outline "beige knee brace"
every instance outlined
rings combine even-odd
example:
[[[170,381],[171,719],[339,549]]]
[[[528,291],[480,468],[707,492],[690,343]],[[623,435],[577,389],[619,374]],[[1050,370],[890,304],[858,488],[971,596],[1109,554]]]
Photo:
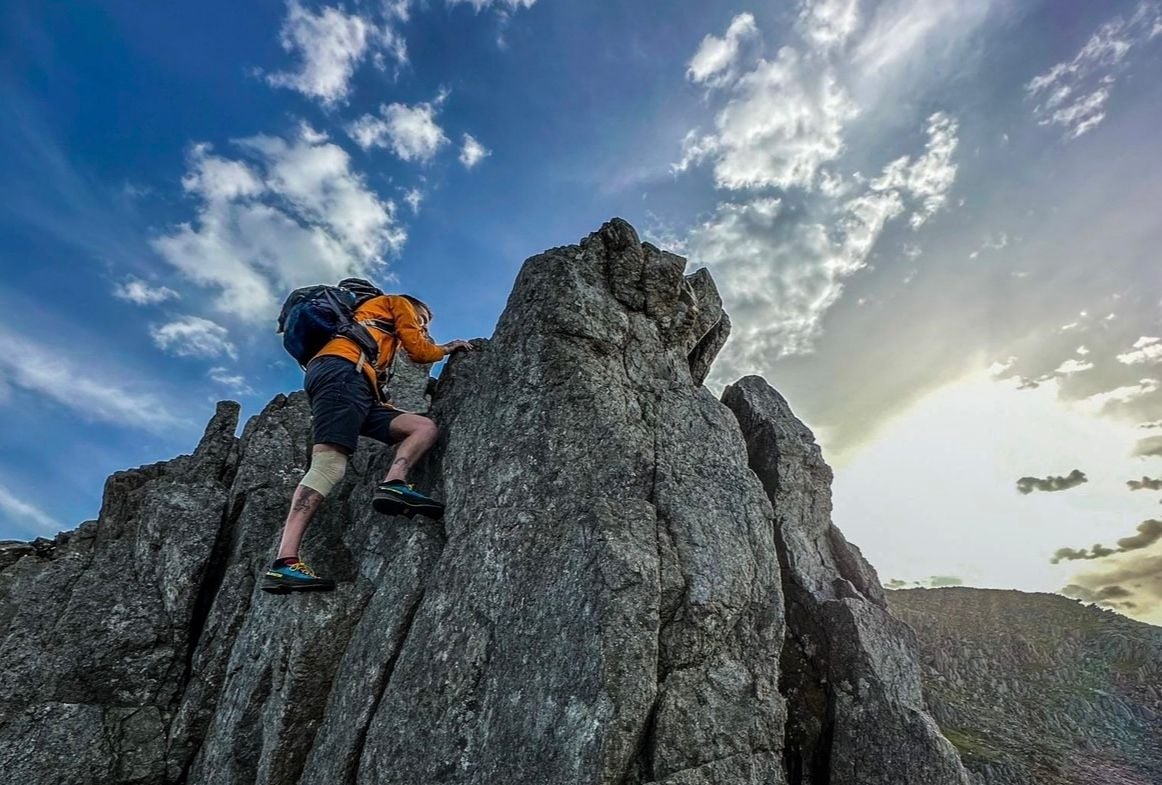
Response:
[[[341,480],[345,474],[348,461],[347,457],[340,452],[326,451],[313,453],[309,470],[300,481],[300,485],[313,489],[325,497]]]

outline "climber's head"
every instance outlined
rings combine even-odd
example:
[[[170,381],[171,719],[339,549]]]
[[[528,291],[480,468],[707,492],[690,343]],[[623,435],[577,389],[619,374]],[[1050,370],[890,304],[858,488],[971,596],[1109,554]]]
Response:
[[[434,317],[432,310],[426,303],[413,296],[404,294],[402,296],[412,304],[421,323],[425,328],[430,324]]]

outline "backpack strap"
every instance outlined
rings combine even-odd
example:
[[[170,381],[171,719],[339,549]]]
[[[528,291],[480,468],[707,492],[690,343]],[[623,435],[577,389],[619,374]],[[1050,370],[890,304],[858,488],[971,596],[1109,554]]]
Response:
[[[393,336],[395,335],[395,328],[394,321],[378,319],[368,319],[357,322],[361,325],[379,330]]]

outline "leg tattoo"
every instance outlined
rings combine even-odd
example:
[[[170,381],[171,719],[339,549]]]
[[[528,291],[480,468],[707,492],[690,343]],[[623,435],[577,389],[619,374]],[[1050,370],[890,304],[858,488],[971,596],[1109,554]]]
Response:
[[[311,488],[304,486],[300,486],[301,492],[297,494],[292,506],[292,511],[297,512],[304,512],[313,510],[319,505],[324,497],[317,491]]]

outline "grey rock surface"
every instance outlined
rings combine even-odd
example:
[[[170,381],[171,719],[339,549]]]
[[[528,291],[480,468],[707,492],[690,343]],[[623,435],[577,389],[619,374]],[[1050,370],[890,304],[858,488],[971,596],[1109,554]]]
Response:
[[[888,592],[892,609],[915,630],[919,640],[925,687],[936,720],[983,785],[1149,785],[1162,780],[1162,628],[1129,619],[1113,611],[1085,605],[1059,595],[955,587]]]
[[[955,753],[936,745],[914,675],[908,631],[888,615],[874,570],[829,526],[826,466],[793,420],[763,408],[752,422],[701,385],[730,328],[709,273],[685,274],[685,260],[642,242],[627,223],[615,219],[577,245],[553,249],[526,261],[493,337],[452,358],[434,386],[424,366],[397,368],[393,400],[402,408],[426,410],[441,428],[440,439],[413,479],[448,504],[443,522],[385,518],[370,511],[371,491],[392,457],[389,448],[366,441],[309,530],[302,555],[339,588],[314,595],[268,595],[257,589],[309,453],[309,411],[304,393],[277,397],[235,437],[236,406],[223,405],[194,455],[111,477],[100,519],[54,540],[0,544],[0,770],[22,782],[160,785],[350,785],[425,784],[764,785],[858,782],[856,770],[929,771],[932,783],[959,782]],[[823,735],[839,741],[865,732],[829,759],[813,753]]]
[[[206,595],[214,546],[225,527],[228,491],[238,461],[234,434],[238,405],[221,403],[194,455],[114,475],[107,482],[100,518],[60,541],[47,558],[30,552],[0,572],[0,760],[6,778],[13,782],[110,783],[163,781],[166,722],[180,701],[198,634],[197,615]]]
[[[935,785],[970,782],[954,748],[942,735],[924,703],[914,634],[887,611],[884,594],[874,570],[831,522],[831,473],[810,430],[795,417],[786,401],[760,377],[749,376],[726,388],[722,400],[737,416],[750,451],[751,465],[770,497],[776,513],[777,538],[786,603],[788,634],[783,666],[783,691],[788,697],[791,719],[787,726],[788,773],[795,782],[829,785]]]

